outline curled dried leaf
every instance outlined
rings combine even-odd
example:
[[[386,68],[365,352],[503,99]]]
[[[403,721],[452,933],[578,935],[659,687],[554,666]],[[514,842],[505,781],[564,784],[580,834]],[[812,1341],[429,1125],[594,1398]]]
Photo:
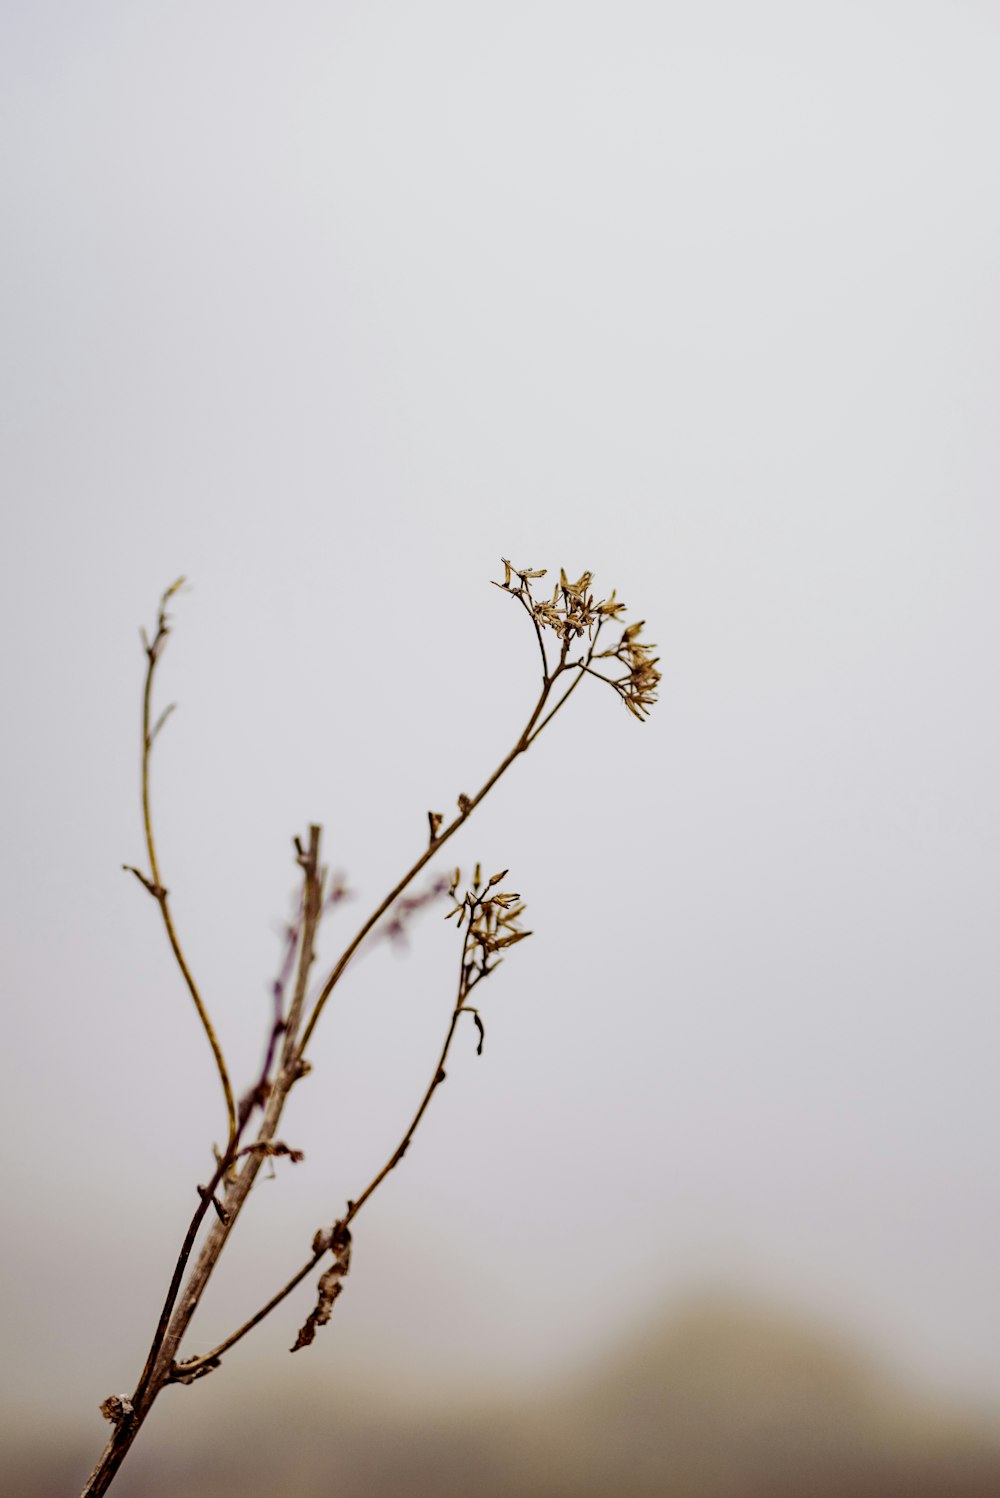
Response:
[[[330,1230],[321,1230],[313,1240],[314,1252],[320,1252],[329,1247],[335,1256],[334,1261],[320,1277],[317,1287],[317,1300],[316,1305],[299,1331],[295,1342],[290,1350],[294,1352],[312,1344],[318,1328],[328,1323],[332,1314],[333,1305],[343,1289],[343,1280],[349,1271],[351,1254],[351,1233],[343,1222],[338,1222]]]

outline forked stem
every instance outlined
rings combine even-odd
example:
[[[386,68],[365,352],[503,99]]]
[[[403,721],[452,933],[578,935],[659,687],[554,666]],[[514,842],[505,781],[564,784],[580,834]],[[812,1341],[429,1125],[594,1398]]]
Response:
[[[469,969],[467,961],[472,922],[472,908],[465,932],[460,962],[458,995],[432,1076],[418,1107],[398,1146],[356,1199],[350,1200],[345,1214],[337,1227],[347,1229],[379,1187],[404,1157],[437,1089],[445,1079],[445,1068],[460,1016],[469,1010],[466,1001],[474,988],[491,969],[476,974]],[[177,1381],[188,1381],[208,1373],[218,1366],[224,1354],[240,1341],[286,1299],[321,1262],[330,1251],[330,1244],[324,1242],[273,1297],[235,1331],[205,1355],[181,1364],[176,1373]]]

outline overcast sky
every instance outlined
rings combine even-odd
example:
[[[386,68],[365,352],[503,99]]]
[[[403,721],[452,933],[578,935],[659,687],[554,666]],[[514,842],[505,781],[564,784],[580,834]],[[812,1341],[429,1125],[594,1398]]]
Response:
[[[409,1157],[359,1221],[353,1277],[318,1356],[406,1379],[500,1382],[557,1367],[688,1290],[721,1283],[819,1310],[924,1379],[998,1400],[998,715],[999,12],[984,3],[362,3],[34,3],[2,6],[3,737],[3,984],[7,1017],[5,1306],[17,1405],[93,1404],[137,1374],[175,1249],[224,1122],[217,1079],[149,898],[119,867],[142,858],[138,789],[139,634],[165,585],[188,575],[158,691],[179,706],[157,749],[154,802],[175,916],[241,1083],[257,1064],[293,877],[290,837],[315,819],[357,896],[323,941],[327,958],[424,844],[427,812],[475,790],[514,741],[536,692],[536,646],[527,620],[489,585],[501,563],[594,571],[661,647],[662,701],[643,727],[592,681],[455,840],[455,860],[511,869],[536,931],[485,990],[486,1051],[464,1042]],[[308,1157],[261,1190],[191,1343],[205,1348],[268,1296],[393,1147],[430,1074],[452,999],[455,935],[433,913],[414,931],[409,956],[373,950],[337,993],[281,1132]],[[299,1302],[260,1334],[261,1357],[288,1345]]]

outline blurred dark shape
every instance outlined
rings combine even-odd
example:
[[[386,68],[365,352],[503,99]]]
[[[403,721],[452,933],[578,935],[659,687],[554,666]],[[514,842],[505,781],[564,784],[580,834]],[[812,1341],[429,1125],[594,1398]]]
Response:
[[[115,1482],[116,1498],[321,1498],[502,1498],[841,1498],[995,1498],[1000,1492],[1000,1432],[900,1387],[845,1341],[775,1311],[719,1298],[699,1300],[560,1387],[525,1395],[523,1404],[415,1415],[321,1384],[309,1400],[283,1398],[279,1382],[203,1420],[194,1409],[170,1408]],[[78,1491],[101,1440],[96,1416],[93,1442],[87,1446],[53,1432],[33,1450],[23,1445],[0,1480],[2,1492],[37,1498]]]
[[[850,1343],[784,1314],[729,1298],[702,1299],[610,1360],[585,1386],[551,1402],[535,1435],[535,1474],[546,1471],[548,1482],[521,1490],[539,1495],[669,1495],[674,1498],[886,1498],[1000,1494],[1000,1442],[970,1420],[901,1389]]]

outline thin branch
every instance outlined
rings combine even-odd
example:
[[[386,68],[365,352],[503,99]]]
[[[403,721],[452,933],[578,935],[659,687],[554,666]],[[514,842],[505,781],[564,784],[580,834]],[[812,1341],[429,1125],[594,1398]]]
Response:
[[[264,1160],[277,1151],[268,1147],[275,1134],[287,1094],[303,1071],[293,1051],[283,1059],[269,1091],[266,1084],[278,1036],[287,1022],[274,1023],[261,1078],[241,1104],[239,1120],[226,1152],[219,1160],[209,1186],[199,1190],[200,1200],[179,1253],[151,1348],[127,1414],[120,1421],[84,1491],[83,1498],[102,1498],[136,1437],[161,1388],[172,1379],[177,1350],[202,1297]],[[299,862],[304,871],[303,914],[293,1009],[297,998],[299,1015],[313,957],[313,941],[322,906],[322,879],[319,869],[319,828],[310,828],[309,854],[300,853]],[[222,1210],[206,1237],[187,1285],[181,1290],[182,1279],[198,1234],[220,1185],[225,1185]],[[242,1169],[233,1171],[239,1140],[257,1102],[266,1095],[265,1114],[258,1133],[256,1149],[244,1153]]]
[[[445,1079],[445,1064],[467,993],[466,960],[471,924],[471,920],[465,929],[461,957],[458,996],[435,1070],[418,1108],[399,1145],[382,1168],[367,1185],[358,1198],[351,1202],[344,1221],[348,1227],[381,1183],[403,1158],[436,1090]]]
[[[537,641],[541,655],[543,672],[543,682],[548,680],[550,671],[548,660],[540,625],[522,588],[512,591],[512,596],[516,597],[525,609],[531,619]]]
[[[295,985],[285,1026],[281,1065],[283,1072],[288,1072],[293,1063],[298,1031],[301,1021],[311,967],[315,959],[315,937],[321,916],[323,903],[322,893],[324,876],[319,864],[321,829],[314,823],[309,829],[309,841],[307,851],[297,843],[298,856],[297,860],[304,873],[302,932],[299,950],[299,962]]]
[[[179,578],[161,597],[156,633],[151,642],[143,635],[147,664],[143,695],[142,726],[142,806],[145,837],[151,877],[147,878],[137,869],[128,866],[157,901],[174,957],[193,1001],[213,1054],[224,1094],[228,1120],[229,1146],[233,1145],[237,1130],[236,1111],[232,1087],[221,1046],[180,944],[170,911],[167,892],[160,875],[151,813],[150,762],[153,742],[172,709],[167,709],[151,728],[152,692],[156,666],[170,632],[167,605],[184,584],[184,578]]]
[[[210,1205],[214,1205],[222,1223],[228,1224],[229,1216],[225,1208],[220,1212],[216,1192],[240,1157],[252,1152],[275,1153],[278,1147],[261,1141],[240,1151],[238,1146],[255,1105],[265,1101],[278,1039],[287,1026],[282,1014],[282,993],[292,968],[301,933],[302,917],[289,928],[288,948],[274,988],[276,1010],[261,1071],[257,1082],[241,1101],[236,1131],[225,1154],[217,1161],[216,1170],[207,1187],[199,1187],[199,1205],[193,1215],[176,1261],[149,1353],[131,1402],[134,1408],[140,1407],[147,1390],[164,1341],[186,1268],[195,1242]],[[309,894],[310,869],[306,868],[301,910],[314,909],[315,903]],[[315,829],[310,828],[310,848],[315,850],[313,864],[318,860],[318,837],[314,840]],[[138,869],[133,871],[143,883],[147,882]]]
[[[285,1038],[281,1061],[266,1098],[265,1115],[254,1146],[239,1153],[245,1158],[243,1168],[237,1175],[229,1169],[235,1164],[239,1137],[250,1116],[254,1102],[261,1098],[267,1089],[279,1023],[275,1023],[260,1080],[245,1102],[236,1138],[217,1167],[217,1178],[226,1182],[225,1206],[226,1216],[213,1230],[219,1241],[207,1240],[183,1300],[180,1326],[171,1324],[168,1340],[176,1345],[199,1303],[224,1243],[249,1193],[263,1160],[278,1151],[273,1139],[288,1092],[302,1073],[295,1054],[293,1026],[298,1024],[314,954],[315,933],[322,911],[322,875],[319,863],[320,827],[310,826],[308,852],[300,851],[298,861],[303,871],[302,923],[295,988],[287,1019],[280,1022]]]
[[[234,1158],[232,1152],[235,1141],[228,1152],[219,1162],[208,1186],[198,1188],[199,1204],[193,1215],[177,1258],[148,1355],[131,1401],[134,1408],[138,1408],[147,1390],[162,1346],[188,1261],[201,1226],[210,1206],[215,1200],[215,1194]]]
[[[537,724],[531,736],[529,743],[534,741],[545,727],[562,707],[577,688],[584,672],[589,670],[589,663],[593,658],[603,621],[599,621],[593,635],[588,652],[584,660],[577,662],[575,667],[566,665],[564,669],[577,669],[578,673],[566,691],[545,717]],[[567,653],[567,643],[564,643],[563,658],[561,665],[565,665],[565,657]],[[590,672],[595,675],[599,673]]]
[[[149,733],[149,747],[151,748],[157,737],[171,715],[176,709],[176,703],[171,703],[160,715]]]
[[[623,680],[627,680],[627,677],[616,679],[608,676],[596,670],[584,662],[579,662],[578,665],[579,670],[587,673],[619,690]]]
[[[537,725],[532,734],[529,743],[533,743],[540,733],[562,708],[579,683],[581,676],[577,675],[563,695]]]
[[[518,756],[526,750],[532,739],[532,733],[549,697],[554,683],[565,667],[562,659],[554,672],[546,680],[531,715],[514,746],[475,795],[462,798],[459,814],[424,851],[367,919],[340,957],[325,982],[306,1024],[299,1047],[299,1058],[303,1056],[322,1012],[330,995],[358,948],[372,929],[426,864],[464,823]]]
[[[368,949],[372,948],[382,939],[396,944],[402,944],[406,941],[408,925],[419,914],[448,890],[449,884],[447,877],[439,876],[421,892],[398,900],[390,920],[372,931]]]
[[[470,976],[466,966],[471,921],[464,932],[460,965],[458,998],[452,1013],[444,1042],[428,1086],[414,1116],[397,1148],[357,1198],[348,1202],[348,1210],[340,1225],[346,1229],[385,1179],[403,1158],[436,1090],[445,1079],[445,1067],[460,1015],[466,1011],[465,1001],[478,979],[478,975]],[[174,1365],[171,1375],[171,1382],[188,1382],[216,1367],[224,1354],[270,1314],[318,1266],[329,1250],[329,1244],[324,1243],[275,1295],[227,1338],[203,1356]]]
[[[186,1382],[217,1366],[222,1356],[270,1314],[317,1266],[328,1252],[328,1248],[324,1246],[322,1250],[312,1256],[282,1289],[229,1337],[217,1346],[211,1353],[173,1365],[168,1382]]]
[[[122,869],[127,872],[131,872],[153,898],[159,901],[168,893],[162,886],[156,884],[137,867],[129,864],[123,864]]]
[[[304,888],[299,897],[296,913],[284,931],[285,947],[280,969],[271,986],[273,1009],[273,1018],[263,1062],[257,1081],[240,1101],[239,1120],[241,1127],[256,1105],[264,1108],[271,1086],[271,1072],[279,1040],[285,1031],[287,1023],[284,1012],[285,991],[295,968],[295,960],[301,938],[305,903]]]

